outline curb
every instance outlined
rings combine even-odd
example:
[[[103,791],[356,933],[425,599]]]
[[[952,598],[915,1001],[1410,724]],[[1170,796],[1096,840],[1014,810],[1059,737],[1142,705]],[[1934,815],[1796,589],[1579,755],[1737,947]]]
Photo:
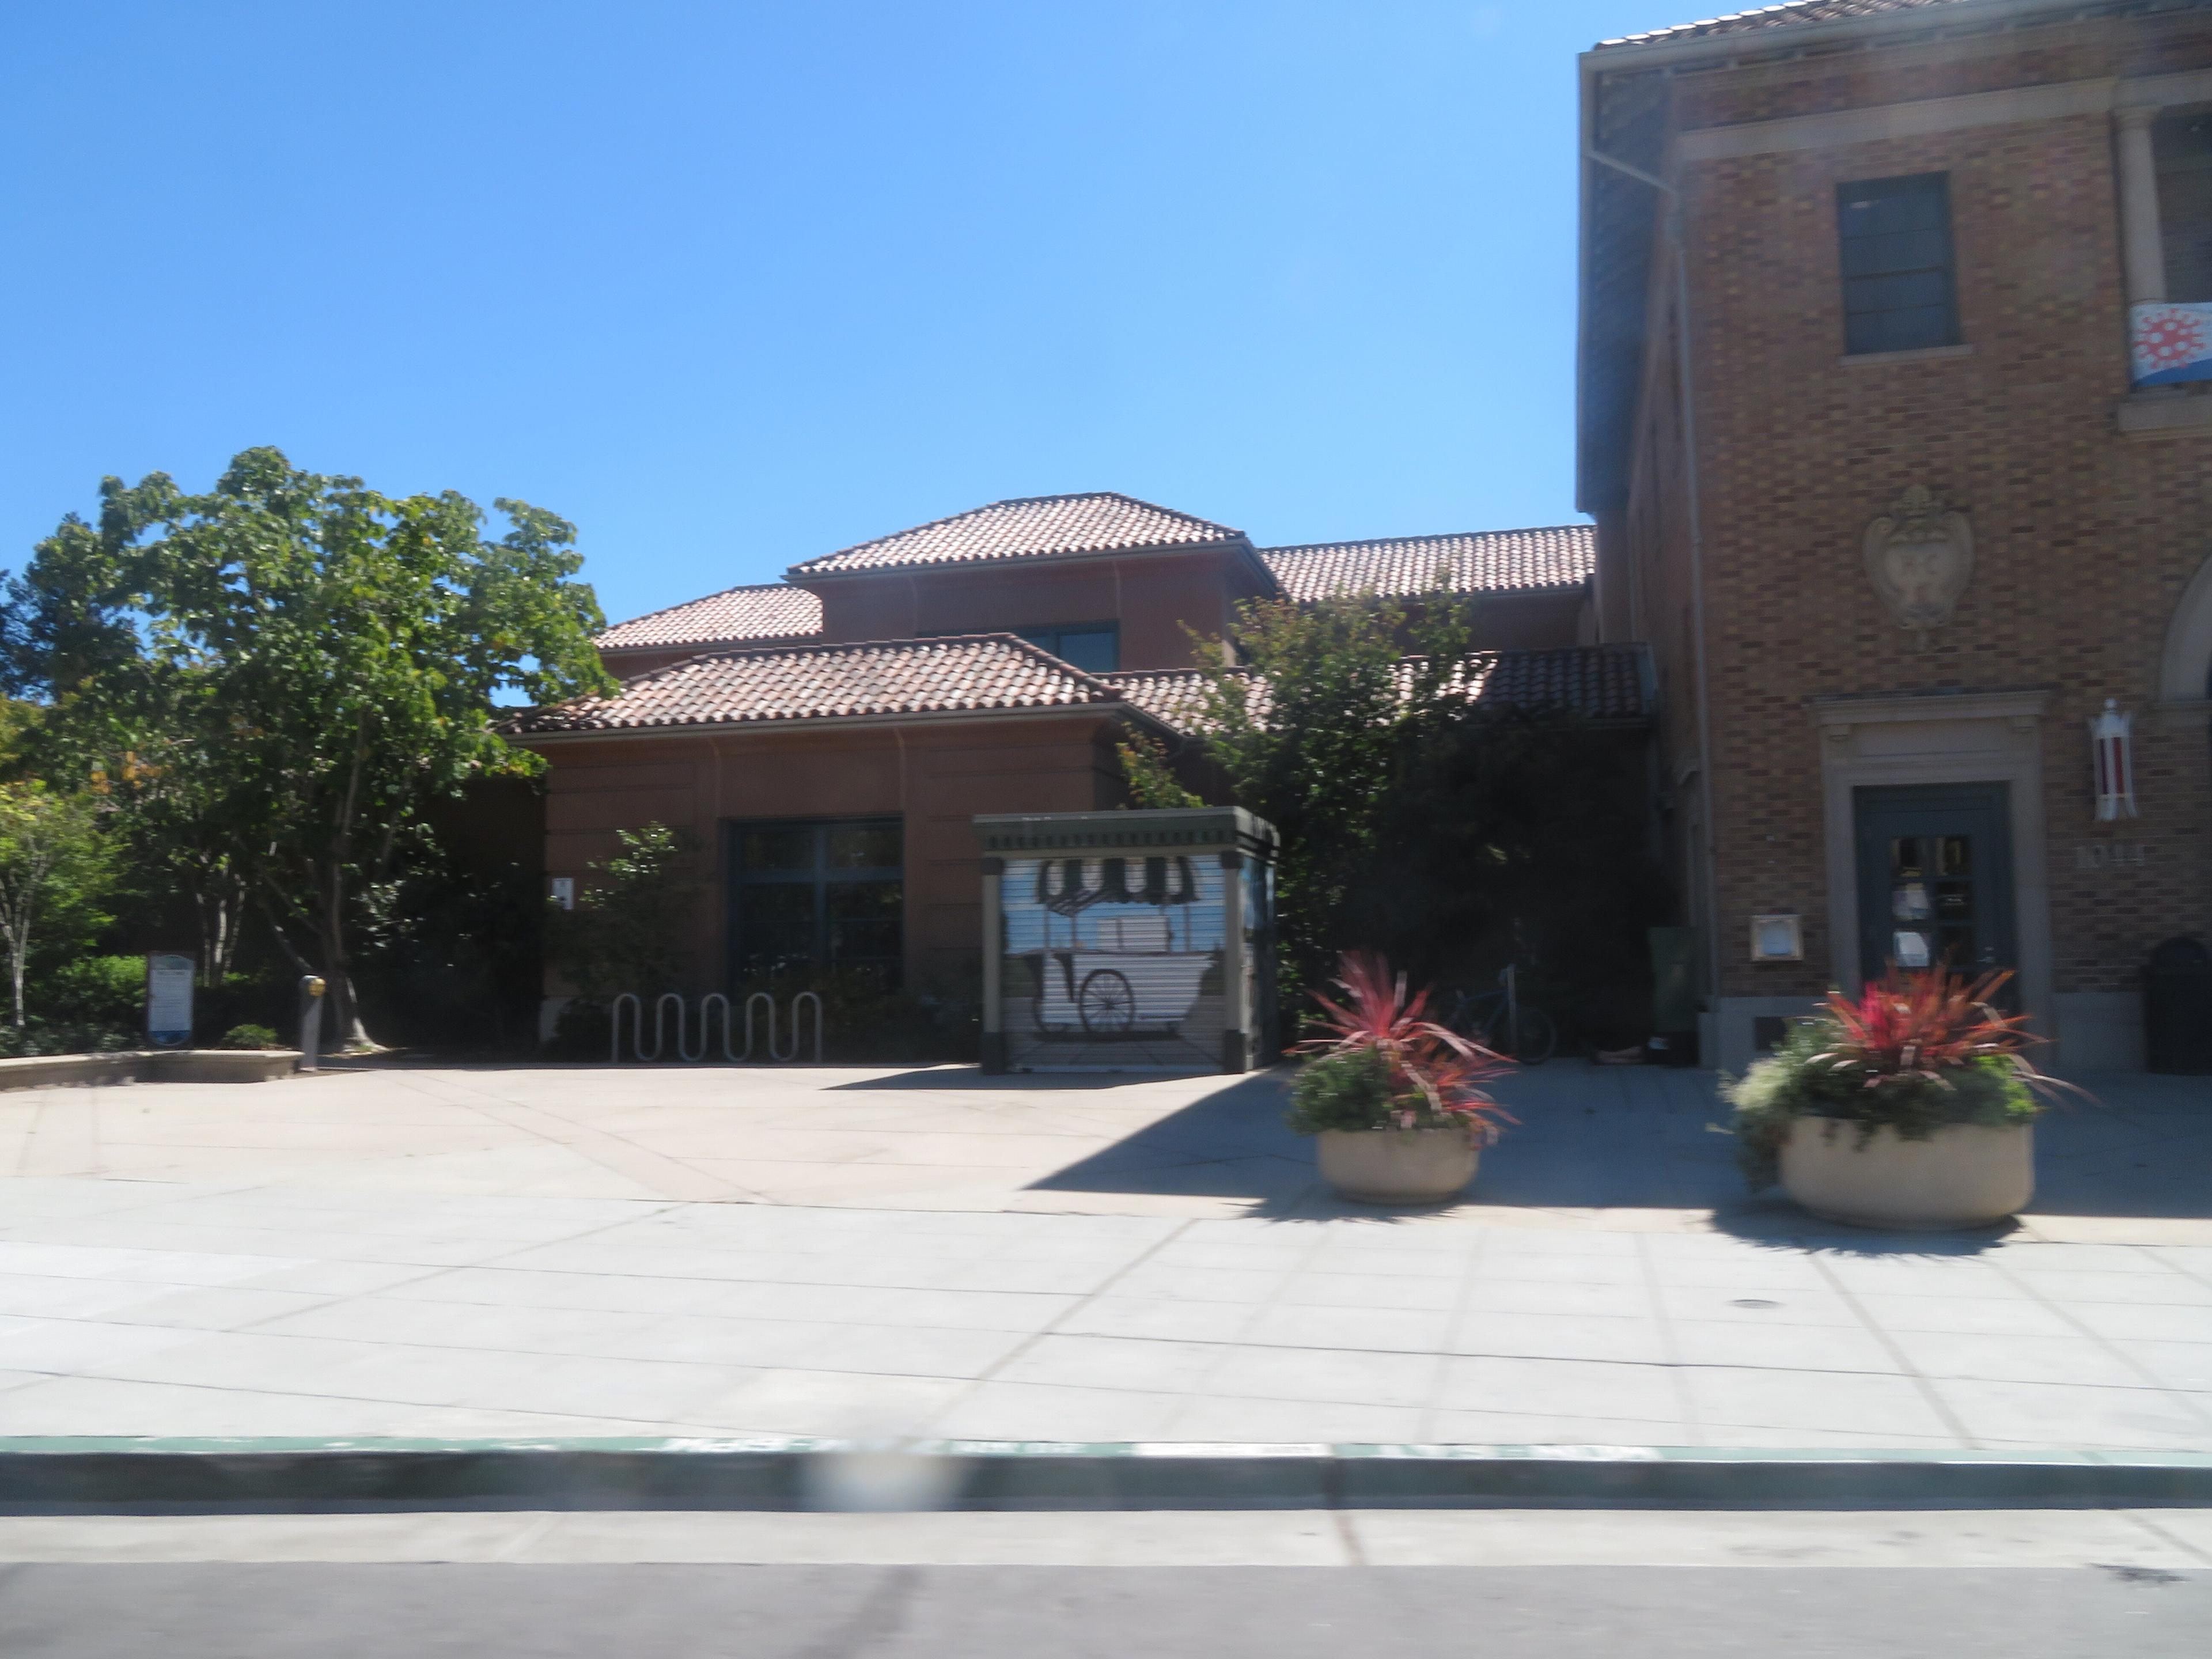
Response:
[[[1067,1510],[1538,1507],[1733,1509],[2212,1507],[2212,1453],[1754,1450],[1650,1447],[1085,1443],[951,1441],[860,1442],[772,1437],[525,1440],[52,1438],[0,1437],[0,1514],[63,1514],[382,1510]]]

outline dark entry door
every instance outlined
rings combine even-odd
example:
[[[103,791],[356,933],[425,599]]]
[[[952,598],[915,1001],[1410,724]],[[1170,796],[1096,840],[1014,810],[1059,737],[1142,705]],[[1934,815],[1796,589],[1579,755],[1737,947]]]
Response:
[[[2008,785],[1978,784],[1860,788],[1855,792],[1862,975],[1877,980],[1892,961],[1906,969],[1944,964],[1969,974],[2017,967]]]

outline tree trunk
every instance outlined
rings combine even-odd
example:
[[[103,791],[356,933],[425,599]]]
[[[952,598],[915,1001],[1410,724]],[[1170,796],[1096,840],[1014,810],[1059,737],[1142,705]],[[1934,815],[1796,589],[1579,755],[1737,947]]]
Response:
[[[351,975],[351,968],[343,922],[343,890],[342,869],[333,863],[318,934],[325,965],[323,970],[333,1024],[334,1047],[340,1049],[375,1047],[362,1019]]]

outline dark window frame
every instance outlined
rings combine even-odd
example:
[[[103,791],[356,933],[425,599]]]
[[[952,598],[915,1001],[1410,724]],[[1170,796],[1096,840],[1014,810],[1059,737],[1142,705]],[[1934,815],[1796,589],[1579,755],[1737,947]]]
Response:
[[[1947,173],[1931,173],[1839,183],[1836,187],[1837,229],[1845,356],[1864,356],[1918,349],[1938,349],[1963,343],[1959,303],[1956,250]],[[1852,217],[1877,204],[1889,207],[1881,219]],[[1915,206],[1933,200],[1933,214]]]
[[[1091,668],[1080,671],[1097,673],[1118,672],[1120,665],[1120,627],[1117,620],[1060,623],[1048,623],[1006,629],[1055,656],[1061,657],[1060,643],[1064,635],[1077,634],[1106,634],[1112,642],[1113,665],[1103,669]]]
[[[1084,669],[1079,672],[1099,673],[1120,671],[1120,624],[1116,619],[951,630],[931,630],[919,636],[924,638],[967,637],[983,633],[1009,633],[1058,657],[1060,637],[1072,634],[1106,634],[1112,639],[1113,667],[1103,669]],[[1040,635],[1051,636],[1051,642],[1046,642]]]
[[[811,943],[806,963],[815,969],[830,970],[844,965],[880,971],[885,990],[896,989],[902,979],[906,946],[906,824],[899,815],[725,819],[726,921],[726,978],[732,990],[761,975],[747,964],[747,892],[775,887],[812,888]],[[835,954],[830,900],[832,887],[896,882],[899,890],[896,948],[892,954],[841,957]],[[834,866],[829,862],[830,836],[840,830],[896,831],[899,840],[899,863],[889,866]],[[775,831],[805,832],[810,838],[809,861],[805,868],[747,869],[744,858],[745,836]]]

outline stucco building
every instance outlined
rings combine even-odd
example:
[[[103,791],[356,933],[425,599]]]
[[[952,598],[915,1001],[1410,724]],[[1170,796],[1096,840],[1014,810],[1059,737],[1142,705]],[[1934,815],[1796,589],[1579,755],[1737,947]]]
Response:
[[[2020,996],[2076,1072],[2141,1064],[2140,969],[2154,942],[2212,925],[2212,7],[2170,0],[1807,0],[1601,45],[1582,59],[1583,220],[1578,458],[1580,505],[1597,520],[1595,600],[1601,639],[1650,641],[1659,681],[1669,842],[1705,961],[1708,1055],[1736,1067],[1823,988],[1921,957],[2017,969]],[[2108,708],[2127,724],[2133,800],[2098,796],[2090,723]]]
[[[657,822],[690,830],[710,856],[691,941],[696,990],[726,989],[772,966],[860,968],[905,988],[962,1002],[980,1000],[982,913],[976,816],[1099,811],[1126,799],[1115,745],[1133,728],[1187,750],[1200,641],[1229,638],[1239,604],[1255,598],[1310,602],[1340,593],[1408,599],[1441,588],[1479,595],[1483,697],[1565,707],[1632,726],[1648,714],[1648,667],[1638,647],[1592,645],[1589,526],[1258,549],[1242,531],[1122,495],[1100,493],[1002,501],[793,565],[782,583],[741,586],[613,627],[599,641],[621,694],[526,717],[519,738],[548,757],[546,866],[550,879],[574,881],[615,848],[615,831]]]

